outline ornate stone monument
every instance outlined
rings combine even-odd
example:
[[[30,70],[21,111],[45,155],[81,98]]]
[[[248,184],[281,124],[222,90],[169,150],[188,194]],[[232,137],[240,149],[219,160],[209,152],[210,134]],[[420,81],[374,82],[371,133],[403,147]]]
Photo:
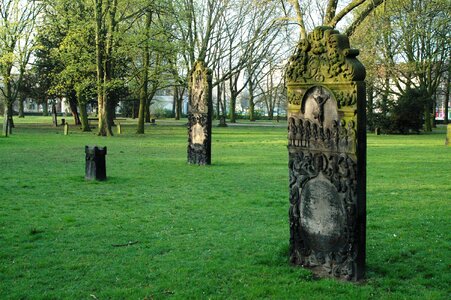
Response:
[[[365,68],[356,58],[360,51],[350,48],[348,38],[330,27],[318,27],[299,43],[296,53],[289,60],[286,71],[286,82],[288,93],[288,138],[290,207],[289,211],[290,231],[290,259],[292,263],[312,269],[315,274],[322,277],[333,277],[349,280],[359,280],[364,276],[365,264],[366,190],[366,167],[365,96]]]
[[[192,164],[205,165],[211,164],[211,149],[212,107],[212,75],[211,71],[204,66],[203,62],[197,61],[191,74],[189,80],[189,96],[188,119],[188,163]]]

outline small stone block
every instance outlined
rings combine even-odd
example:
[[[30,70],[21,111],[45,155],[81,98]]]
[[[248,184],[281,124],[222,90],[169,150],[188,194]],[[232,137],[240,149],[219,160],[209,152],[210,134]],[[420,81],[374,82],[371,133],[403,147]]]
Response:
[[[122,134],[121,125],[119,122],[117,125],[117,133],[118,135]]]
[[[85,146],[86,161],[85,172],[85,180],[95,180],[102,181],[107,179],[106,174],[106,166],[105,157],[107,153],[107,147],[99,147],[95,146],[93,147]]]
[[[68,123],[65,123],[64,126],[64,135],[68,135],[69,133],[69,127]]]

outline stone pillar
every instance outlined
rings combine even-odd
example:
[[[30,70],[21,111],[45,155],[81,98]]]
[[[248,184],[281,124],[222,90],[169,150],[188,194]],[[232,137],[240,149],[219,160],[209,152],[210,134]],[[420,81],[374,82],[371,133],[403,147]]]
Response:
[[[68,135],[69,133],[69,127],[68,123],[65,123],[64,126],[64,135]]]
[[[102,181],[107,179],[106,174],[106,166],[105,157],[107,153],[107,147],[99,147],[95,146],[93,147],[85,146],[86,161],[85,172],[85,180],[95,180]]]
[[[363,66],[356,58],[358,50],[350,49],[348,37],[329,27],[317,27],[305,40],[301,40],[295,53],[288,63],[286,73],[286,82],[288,94],[288,142],[290,207],[289,211],[290,231],[290,259],[293,264],[309,268],[317,275],[323,277],[332,277],[355,281],[363,278],[365,269],[366,199],[366,160],[365,71]]]
[[[205,165],[211,164],[211,138],[212,116],[212,72],[204,66],[203,62],[197,61],[189,78],[189,96],[188,119],[188,147],[187,151],[188,157],[188,163],[192,164]]]

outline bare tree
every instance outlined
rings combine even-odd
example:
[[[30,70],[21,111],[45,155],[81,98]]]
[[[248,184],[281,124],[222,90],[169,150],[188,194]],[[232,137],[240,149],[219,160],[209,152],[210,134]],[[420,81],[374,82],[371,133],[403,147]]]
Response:
[[[357,27],[371,12],[386,0],[356,0],[348,1],[346,6],[341,7],[346,1],[333,0],[323,1],[315,1],[315,7],[312,7],[312,1],[294,0],[287,0],[293,7],[297,17],[296,18],[297,22],[300,27],[300,38],[303,39],[307,38],[305,22],[305,17],[311,15],[312,9],[316,9],[323,18],[321,25],[333,27],[337,26],[339,22],[343,20],[345,16],[349,16],[353,12],[353,21],[346,27],[345,32],[348,36],[351,36]]]

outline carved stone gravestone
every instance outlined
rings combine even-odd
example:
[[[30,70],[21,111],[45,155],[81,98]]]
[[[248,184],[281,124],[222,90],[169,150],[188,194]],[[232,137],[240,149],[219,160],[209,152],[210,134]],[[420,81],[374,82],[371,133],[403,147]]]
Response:
[[[356,58],[358,50],[350,49],[348,37],[331,28],[327,27],[318,27],[303,40],[299,44],[296,52],[287,65],[286,76],[288,99],[288,135],[290,207],[289,211],[290,231],[290,259],[292,263],[312,269],[317,276],[332,277],[349,280],[358,280],[363,277],[365,265],[366,191],[366,165],[365,100],[365,68]]]
[[[99,147],[95,146],[93,147],[85,146],[86,161],[85,168],[85,180],[94,180],[103,181],[107,179],[106,172],[106,162],[105,157],[107,153],[107,147]]]
[[[188,119],[188,163],[192,164],[205,165],[211,164],[211,154],[212,102],[211,94],[212,95],[212,72],[204,66],[203,62],[197,61],[191,74],[189,80],[189,96]]]

